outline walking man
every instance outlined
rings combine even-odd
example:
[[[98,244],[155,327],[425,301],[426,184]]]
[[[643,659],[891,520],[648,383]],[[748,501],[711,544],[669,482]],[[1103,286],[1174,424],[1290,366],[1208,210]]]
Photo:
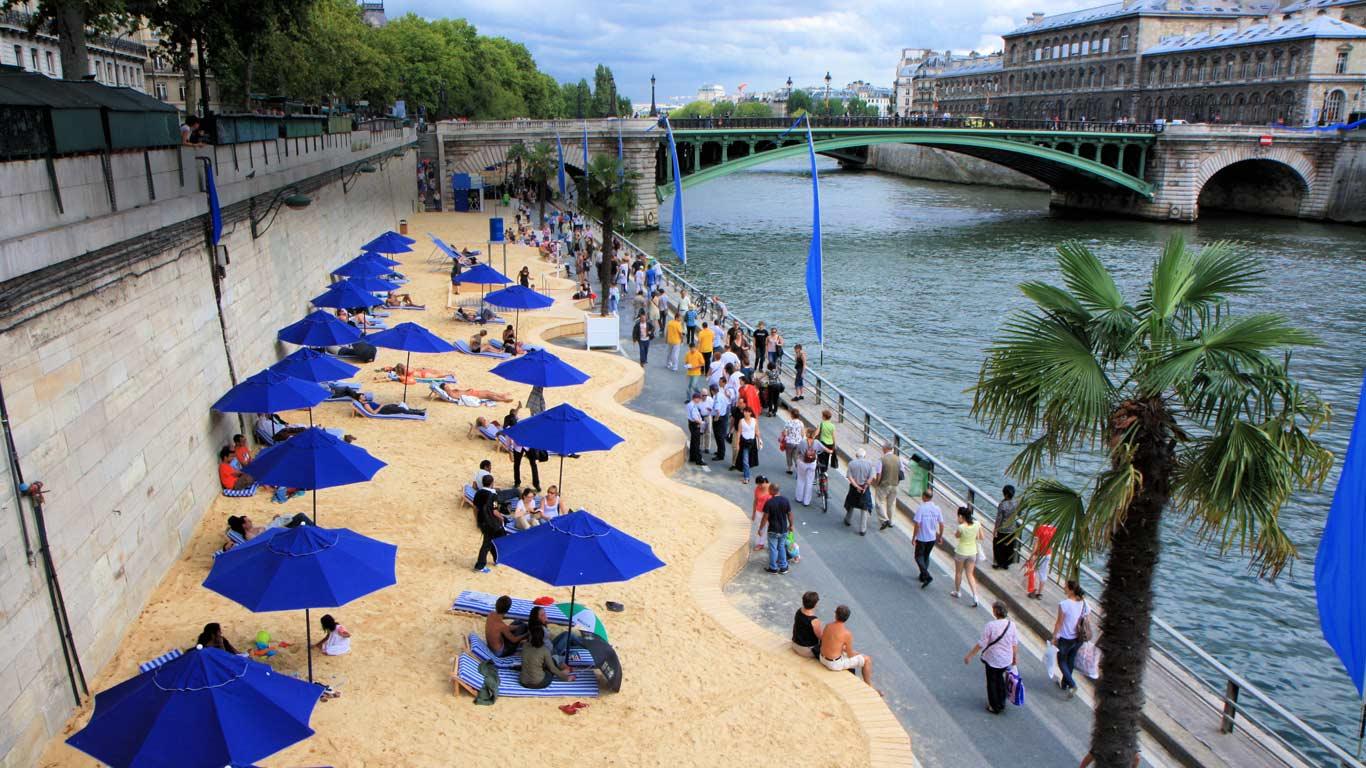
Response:
[[[922,502],[915,512],[912,525],[915,551],[914,556],[919,572],[919,580],[922,589],[928,586],[934,579],[929,572],[929,565],[931,554],[936,544],[943,538],[943,519],[941,510],[933,502],[933,490],[928,486],[922,494]]]
[[[705,369],[710,369],[712,360],[713,347],[713,343],[715,332],[710,328],[709,323],[704,321],[702,324],[701,329],[697,334],[696,345],[703,357],[704,365]]]
[[[497,555],[494,540],[504,535],[504,516],[497,510],[498,494],[493,488],[494,482],[492,474],[484,474],[481,479],[481,489],[477,492],[473,502],[476,512],[476,522],[481,535],[481,544],[474,567],[475,572],[489,573],[487,556],[492,555],[496,565]]]
[[[726,448],[729,436],[730,412],[732,402],[728,395],[726,387],[714,383],[710,385],[709,389],[713,399],[711,422],[715,446],[714,461],[724,461],[726,457]]]
[[[861,447],[856,450],[856,458],[849,463],[846,471],[849,487],[844,504],[846,512],[844,519],[844,526],[850,526],[854,508],[861,510],[859,529],[859,535],[865,537],[872,506],[871,484],[877,471],[875,465],[866,458],[866,451]]]
[[[764,505],[760,529],[767,525],[767,543],[769,558],[769,566],[765,569],[769,573],[786,574],[789,570],[787,557],[786,538],[791,528],[791,507],[789,502],[781,493],[780,486],[770,482],[769,489],[772,495]]]
[[[884,530],[893,526],[892,518],[896,509],[896,494],[901,475],[900,460],[893,451],[893,446],[889,443],[884,445],[880,469],[875,485],[877,492],[876,502],[881,523],[879,530]]]
[[[689,460],[693,465],[706,466],[701,453],[701,434],[705,420],[703,413],[702,396],[701,392],[694,392],[691,397],[691,401],[686,408],[686,415],[688,420],[689,440]]]
[[[673,314],[667,323],[665,331],[666,342],[669,346],[669,354],[666,365],[669,370],[678,371],[683,344],[683,326],[682,322],[677,314]]]

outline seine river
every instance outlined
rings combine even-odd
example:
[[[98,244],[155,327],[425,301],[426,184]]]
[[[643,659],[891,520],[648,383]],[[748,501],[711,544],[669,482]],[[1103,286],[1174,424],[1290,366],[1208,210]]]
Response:
[[[1364,228],[1257,217],[1208,217],[1194,227],[1107,218],[1051,216],[1043,193],[916,181],[870,172],[840,171],[833,161],[821,160],[827,339],[822,372],[983,488],[999,488],[1015,447],[987,436],[970,415],[971,394],[985,349],[1007,313],[1026,304],[1015,286],[1028,278],[1059,282],[1053,247],[1067,238],[1086,241],[1113,270],[1131,297],[1144,282],[1163,241],[1175,232],[1198,244],[1227,238],[1243,242],[1266,265],[1267,285],[1247,306],[1284,313],[1322,339],[1323,345],[1296,353],[1293,371],[1332,404],[1336,416],[1321,438],[1341,459],[1353,421],[1366,355],[1366,232]],[[1224,557],[1196,545],[1190,531],[1172,522],[1158,574],[1158,614],[1313,724],[1354,749],[1359,703],[1349,679],[1319,632],[1313,585],[1313,561],[1337,477],[1336,468],[1322,494],[1298,496],[1283,513],[1283,525],[1301,553],[1291,572],[1274,582],[1257,579],[1237,553]],[[817,360],[802,274],[810,231],[810,178],[805,160],[775,163],[708,183],[685,192],[689,257],[685,275],[751,322],[778,323],[789,347],[802,342]],[[668,255],[669,201],[665,201],[661,233],[648,233],[638,241],[649,252]]]

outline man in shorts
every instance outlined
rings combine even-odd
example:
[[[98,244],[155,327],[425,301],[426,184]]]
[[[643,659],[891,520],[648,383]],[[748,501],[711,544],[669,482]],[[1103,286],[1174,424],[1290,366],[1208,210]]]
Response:
[[[861,673],[863,681],[871,686],[871,678],[873,661],[868,655],[855,653],[852,643],[852,634],[847,628],[847,622],[850,616],[850,609],[845,605],[839,605],[835,612],[835,621],[825,627],[821,634],[820,651],[820,661],[829,669],[834,671],[857,670]]]

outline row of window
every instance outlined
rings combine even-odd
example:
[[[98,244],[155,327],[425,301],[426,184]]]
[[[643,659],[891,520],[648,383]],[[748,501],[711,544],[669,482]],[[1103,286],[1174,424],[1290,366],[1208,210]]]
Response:
[[[1018,44],[1012,44],[1009,49],[1007,60],[1009,64],[1045,61],[1082,56],[1104,55],[1111,53],[1111,36],[1109,30],[1090,33],[1057,36],[1049,40],[1027,42],[1022,50]],[[1127,26],[1120,28],[1118,40],[1118,52],[1123,53],[1130,51],[1131,37]]]
[[[1107,67],[1093,67],[1020,74],[1018,82],[1015,74],[1008,75],[1007,88],[1009,92],[1016,92],[1016,83],[1020,84],[1020,90],[1027,92],[1034,91],[1079,88],[1102,88],[1107,86]],[[1127,68],[1121,63],[1115,69],[1115,77],[1113,85],[1122,86],[1127,83]]]
[[[143,74],[142,67],[93,59],[93,73],[97,82],[123,86],[130,86],[141,90]],[[15,64],[22,69],[55,77],[59,76],[57,56],[51,51],[42,51],[36,47],[29,47],[26,58],[24,47],[14,43],[13,48]]]
[[[1146,122],[1158,119],[1180,119],[1195,122],[1215,122],[1242,123],[1258,125],[1278,122],[1293,125],[1302,123],[1304,106],[1293,90],[1280,92],[1204,94],[1144,98],[1138,105],[1139,119]],[[1070,100],[1031,100],[1020,103],[991,104],[991,113],[1026,119],[1091,120],[1119,120],[1128,118],[1124,105],[1124,99],[1116,97],[1107,104],[1099,97]],[[1333,123],[1346,119],[1347,94],[1339,89],[1328,92],[1318,110],[1318,122]]]
[[[1237,79],[1245,80],[1293,76],[1301,71],[1301,58],[1298,50],[1291,50],[1287,56],[1280,49],[1269,53],[1264,51],[1253,54],[1245,52],[1240,55],[1230,54],[1225,57],[1215,56],[1211,58],[1187,59],[1182,62],[1155,61],[1148,63],[1146,81],[1149,86],[1168,84],[1227,81]],[[1337,73],[1345,73],[1347,65],[1347,52],[1340,52],[1335,67]]]

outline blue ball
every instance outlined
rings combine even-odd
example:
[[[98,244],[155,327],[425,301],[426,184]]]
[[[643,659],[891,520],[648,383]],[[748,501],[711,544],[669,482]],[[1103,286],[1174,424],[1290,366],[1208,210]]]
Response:
[[[29,491],[30,487],[29,483],[24,482],[19,484],[19,491],[22,493],[26,493]]]

